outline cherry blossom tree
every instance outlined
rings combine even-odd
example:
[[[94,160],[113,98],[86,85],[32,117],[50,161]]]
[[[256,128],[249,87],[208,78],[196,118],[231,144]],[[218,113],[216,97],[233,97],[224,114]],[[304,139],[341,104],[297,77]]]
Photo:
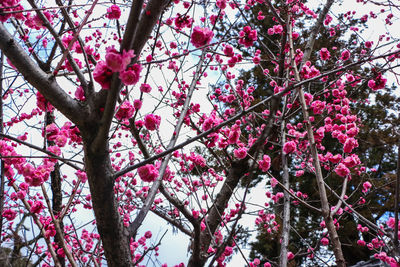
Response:
[[[367,245],[361,238],[359,243],[377,251],[376,257],[395,266],[398,253],[398,196],[393,210],[395,214],[385,225],[372,222],[357,212],[357,204],[349,203],[348,186],[367,194],[374,185],[366,178],[362,184],[352,184],[352,176],[370,177],[373,173],[357,156],[358,134],[362,121],[352,112],[350,90],[369,90],[372,95],[386,89],[389,74],[396,79],[399,50],[395,37],[388,34],[379,36],[376,41],[354,40],[355,48],[326,47],[315,50],[316,37],[323,31],[334,37],[337,30],[359,32],[348,21],[335,18],[334,7],[338,1],[328,0],[317,10],[303,1],[233,0],[202,1],[150,0],[101,2],[97,1],[1,1],[0,49],[2,53],[1,68],[1,193],[1,245],[12,247],[11,262],[24,250],[28,260],[44,266],[130,266],[143,265],[144,258],[157,258],[160,243],[169,241],[154,237],[144,222],[151,212],[192,240],[187,266],[224,266],[236,249],[248,266],[286,265],[297,256],[289,249],[289,237],[297,229],[291,229],[290,215],[296,208],[294,202],[319,214],[321,229],[320,245],[308,248],[307,255],[318,256],[318,248],[330,246],[337,266],[346,266],[338,233],[343,211],[361,221],[355,232],[373,231],[377,237]],[[267,228],[270,233],[280,232],[280,255],[276,262],[266,259],[249,259],[242,250],[240,236],[246,234],[241,218],[256,213],[255,225]],[[265,97],[257,99],[254,88],[237,77],[238,69],[256,66],[263,72]],[[383,18],[389,27],[399,7],[391,2],[357,1],[358,5],[372,5],[383,9],[381,17],[373,13],[359,15],[363,20]],[[289,181],[290,176],[302,177],[306,172],[315,182],[316,201],[311,201]],[[258,29],[245,18],[244,11],[266,5],[270,14],[258,13],[257,19],[270,21],[273,25],[267,29]],[[265,211],[269,205],[283,204],[282,223]],[[250,202],[253,184],[264,186],[265,192],[258,204]],[[324,146],[335,141],[341,152],[334,154]],[[84,215],[93,218],[90,224],[79,225],[78,220]],[[362,77],[354,69],[367,66],[371,69]],[[310,30],[300,36],[299,23]],[[330,179],[338,181],[339,186],[331,187]],[[264,68],[260,61],[268,61],[270,68]],[[299,39],[305,40],[305,47],[299,48]],[[348,18],[357,15],[349,10]]]

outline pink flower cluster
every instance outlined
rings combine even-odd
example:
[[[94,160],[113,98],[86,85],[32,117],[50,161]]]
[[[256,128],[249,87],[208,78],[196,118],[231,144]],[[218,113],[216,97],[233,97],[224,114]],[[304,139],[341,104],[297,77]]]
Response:
[[[161,121],[161,117],[157,115],[153,114],[147,114],[144,119],[144,124],[147,129],[151,131],[158,129]]]
[[[132,85],[136,84],[139,80],[142,67],[141,65],[137,64],[128,67],[129,63],[130,63],[132,58],[135,56],[133,50],[128,51],[124,51],[120,53],[113,47],[109,47],[105,57],[105,61],[99,61],[96,66],[93,72],[93,76],[94,80],[100,84],[103,89],[110,89],[113,73],[119,72],[119,77],[125,85]]]
[[[283,147],[283,151],[285,154],[289,154],[295,152],[297,146],[295,141],[288,141],[290,142],[286,142]]]
[[[379,73],[375,78],[368,81],[368,87],[375,91],[380,89],[384,89],[387,81],[387,79],[383,78],[381,73]]]
[[[118,120],[122,120],[131,118],[133,115],[135,110],[132,104],[128,101],[124,101],[117,109],[117,114],[116,112],[115,116]]]
[[[197,26],[193,28],[193,31],[191,35],[191,43],[197,48],[203,47],[204,46],[210,43],[214,35],[212,31],[211,30],[207,28],[204,28]]]
[[[263,160],[258,161],[259,168],[264,172],[266,172],[270,169],[271,163],[271,159],[268,155],[264,155],[262,159]]]
[[[150,164],[148,164],[144,166],[138,168],[138,174],[142,181],[143,180],[145,182],[152,182],[156,180],[159,174],[157,169],[154,165]]]
[[[107,12],[106,17],[111,20],[111,19],[115,19],[115,20],[119,19],[121,15],[121,11],[118,5],[113,5],[107,9]]]
[[[251,47],[256,40],[257,42],[257,32],[256,30],[252,30],[250,26],[245,26],[241,32],[240,30],[239,36],[240,36],[239,40],[239,44],[241,44],[245,46],[246,47]]]
[[[331,55],[330,54],[329,50],[326,48],[322,48],[320,51],[320,56],[321,60],[325,60],[323,61],[329,60]]]

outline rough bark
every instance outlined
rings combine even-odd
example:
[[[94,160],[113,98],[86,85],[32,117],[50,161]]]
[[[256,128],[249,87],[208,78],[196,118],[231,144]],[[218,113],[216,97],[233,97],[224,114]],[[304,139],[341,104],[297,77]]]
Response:
[[[92,199],[93,210],[95,215],[98,232],[99,232],[108,266],[111,267],[132,266],[132,262],[129,241],[129,235],[127,230],[123,225],[121,217],[118,211],[118,203],[115,197],[113,175],[108,149],[106,146],[102,151],[91,151],[90,146],[90,141],[85,140],[84,143],[86,171]]]

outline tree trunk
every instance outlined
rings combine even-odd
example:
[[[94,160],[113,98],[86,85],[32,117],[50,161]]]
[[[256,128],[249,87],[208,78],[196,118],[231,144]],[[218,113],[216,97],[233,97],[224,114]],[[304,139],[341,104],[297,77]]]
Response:
[[[132,259],[130,250],[130,246],[128,230],[124,226],[121,217],[118,211],[118,203],[115,197],[111,163],[107,146],[103,151],[92,152],[89,145],[86,141],[84,145],[85,151],[85,157],[86,171],[90,188],[93,208],[96,220],[97,228],[100,235],[107,263],[109,267],[113,267],[132,266]]]

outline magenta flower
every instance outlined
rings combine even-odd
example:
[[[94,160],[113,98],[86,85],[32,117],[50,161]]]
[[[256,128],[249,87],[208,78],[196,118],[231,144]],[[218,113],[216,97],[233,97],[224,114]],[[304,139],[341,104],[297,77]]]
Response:
[[[325,60],[323,61],[329,60],[331,55],[330,54],[329,50],[326,48],[322,48],[320,51],[320,56],[321,60]]]
[[[204,46],[210,43],[214,35],[212,31],[211,30],[207,28],[204,28],[197,26],[193,28],[193,31],[191,35],[191,43],[197,48]]]
[[[140,73],[142,69],[142,66],[138,64],[134,64],[134,65],[128,68],[127,70],[120,72],[119,77],[124,84],[127,85],[133,85],[137,83],[139,81],[140,77]]]
[[[2,216],[8,220],[9,221],[11,221],[15,219],[17,215],[18,214],[14,211],[10,209],[7,209],[3,211]]]
[[[96,66],[93,72],[93,76],[94,80],[100,84],[103,89],[109,89],[111,84],[112,75],[113,73],[111,69],[109,69],[104,61],[99,61]]]
[[[271,165],[271,159],[268,155],[264,155],[262,160],[258,161],[259,167],[263,172],[267,172],[269,169]]]
[[[107,12],[106,17],[111,20],[112,19],[116,19],[116,20],[120,18],[121,14],[121,10],[120,10],[119,6],[115,5],[112,5],[111,7],[107,9]]]
[[[336,174],[342,177],[346,177],[348,174],[349,176],[350,170],[342,163],[340,163],[335,169]]]
[[[135,110],[132,104],[128,101],[124,101],[119,107],[117,112],[115,116],[118,120],[122,120],[131,118],[133,115]]]
[[[138,168],[138,174],[141,179],[145,182],[152,182],[156,180],[158,176],[158,171],[155,166],[151,164],[148,164],[144,166]]]
[[[153,114],[149,114],[145,116],[144,120],[144,124],[147,129],[151,131],[158,129],[161,121],[161,117],[157,115]]]
[[[284,144],[283,150],[285,154],[289,154],[296,151],[296,142],[294,141],[290,141]]]
[[[252,30],[250,26],[245,26],[241,32],[240,30],[239,37],[240,35],[239,44],[245,45],[243,46],[247,47],[251,47],[253,44],[257,39],[257,32],[256,30]]]

